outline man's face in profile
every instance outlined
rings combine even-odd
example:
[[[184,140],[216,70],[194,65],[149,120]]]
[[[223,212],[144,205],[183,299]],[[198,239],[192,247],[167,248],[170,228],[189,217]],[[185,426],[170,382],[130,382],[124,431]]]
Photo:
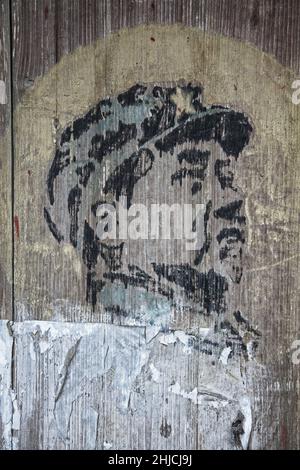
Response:
[[[66,194],[70,218],[67,237],[80,252],[87,269],[87,300],[94,306],[103,299],[103,291],[110,285],[141,290],[176,302],[178,295],[197,305],[199,312],[209,315],[213,312],[222,313],[225,309],[225,294],[230,283],[239,283],[242,275],[242,258],[245,218],[243,214],[243,198],[234,183],[235,162],[250,138],[251,127],[246,117],[229,109],[215,106],[207,109],[201,104],[201,88],[189,85],[175,88],[147,87],[136,85],[113,101],[108,99],[100,103],[83,118],[79,119],[63,132],[60,148],[49,171],[48,188],[51,206],[55,206],[55,196]],[[107,213],[103,212],[99,215],[99,209],[107,204],[114,205],[126,198],[127,210],[142,204],[149,209],[153,204],[170,206],[202,205],[203,211],[190,220],[190,227],[185,227],[187,233],[198,232],[199,241],[195,249],[188,249],[186,237],[177,238],[174,232],[168,239],[153,237],[149,228],[147,237],[121,239],[99,238],[98,223],[104,224]],[[46,208],[45,216],[50,229],[59,242],[64,238]],[[75,177],[62,178],[71,164]],[[105,128],[105,118],[113,125],[113,130]],[[66,192],[65,186],[69,180],[72,187]]]
[[[114,264],[115,274],[105,274],[112,279],[120,280],[124,276],[133,278],[135,274],[128,272],[128,267],[133,264],[146,274],[169,295],[173,290],[179,291],[179,296],[188,297],[189,301],[197,303],[200,311],[206,312],[201,302],[203,296],[197,292],[202,286],[196,273],[202,273],[204,277],[203,283],[208,285],[208,289],[213,290],[218,283],[220,302],[216,302],[213,295],[208,309],[217,310],[219,314],[223,307],[222,300],[229,279],[234,283],[239,283],[242,275],[242,257],[244,240],[243,227],[245,223],[245,217],[241,215],[243,200],[238,198],[233,178],[236,161],[234,157],[228,157],[215,141],[195,143],[187,142],[175,146],[173,150],[162,154],[150,145],[153,160],[149,161],[151,169],[135,183],[130,200],[130,209],[141,206],[141,200],[148,210],[148,222],[147,235],[141,226],[141,236],[135,240],[129,238],[123,243],[107,238],[101,242],[118,255],[122,249],[121,263]],[[186,205],[196,206],[197,204],[203,207],[202,211],[189,220],[189,226],[185,223],[186,235],[191,236],[197,229],[198,247],[190,249],[186,238],[182,235],[177,239],[175,218],[177,214],[173,212],[168,222],[171,226],[167,239],[160,230],[160,236],[153,239],[151,231],[151,213],[150,209],[152,205],[182,208]],[[165,220],[162,212],[160,222],[161,230]],[[189,286],[184,282],[187,277]],[[117,173],[122,171],[117,168]]]
[[[215,141],[193,144],[189,142],[176,146],[173,152],[168,152],[162,155],[158,151],[154,152],[154,159],[152,167],[145,177],[138,180],[134,187],[131,205],[140,204],[142,200],[150,208],[151,204],[166,205],[170,208],[176,204],[183,209],[185,205],[191,205],[194,209],[198,205],[202,205],[202,210],[196,214],[195,209],[189,226],[185,226],[185,234],[180,238],[176,240],[175,223],[176,212],[172,213],[170,235],[169,239],[151,239],[150,228],[148,240],[134,240],[135,252],[147,253],[147,256],[139,257],[139,266],[147,272],[153,268],[153,263],[178,264],[188,264],[203,272],[207,271],[213,267],[220,273],[225,272],[222,266],[236,264],[236,271],[240,262],[242,241],[229,232],[223,230],[231,227],[231,221],[224,216],[229,214],[215,213],[216,209],[234,202],[238,199],[233,183],[233,177],[228,177],[229,173],[233,176],[236,162],[234,157],[228,157]],[[196,229],[198,230],[197,237],[199,241],[198,246],[191,249],[186,237],[196,238]],[[242,216],[233,225],[238,229],[242,230],[245,220]],[[242,201],[240,200],[239,210],[242,210]],[[133,242],[128,242],[133,250]],[[239,277],[233,276],[237,283]],[[187,220],[182,220],[183,225]]]

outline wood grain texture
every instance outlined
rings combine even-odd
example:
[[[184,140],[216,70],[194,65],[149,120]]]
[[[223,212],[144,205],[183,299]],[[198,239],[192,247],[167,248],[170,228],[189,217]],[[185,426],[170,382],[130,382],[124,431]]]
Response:
[[[24,92],[32,87],[36,77],[43,75],[52,66],[56,63],[57,59],[56,49],[57,45],[56,26],[55,20],[56,16],[56,12],[59,7],[59,2],[42,0],[38,4],[33,1],[20,1],[12,0],[11,5],[13,13],[13,41],[14,61],[13,65],[14,89],[14,101],[15,106]]]
[[[299,161],[299,107],[291,105],[291,84],[300,70],[300,3],[296,0],[129,1],[55,0],[13,0],[13,63],[15,184],[14,202],[19,232],[15,235],[16,323],[8,333],[6,321],[0,324],[1,336],[6,344],[4,367],[0,372],[7,389],[0,406],[8,412],[0,422],[11,423],[5,428],[0,425],[3,448],[81,448],[151,449],[258,448],[275,449],[300,448],[299,407],[300,374],[298,365],[292,362],[292,343],[299,338]],[[161,331],[161,316],[152,325],[142,316],[141,321],[99,310],[93,311],[86,302],[85,269],[72,246],[55,243],[41,215],[46,202],[46,177],[63,129],[105,97],[115,97],[135,83],[178,85],[179,81],[199,81],[204,88],[204,105],[224,104],[246,113],[254,126],[253,141],[235,168],[238,184],[244,191],[247,222],[247,246],[242,285],[232,295],[229,316],[237,308],[242,309],[250,323],[262,333],[257,358],[235,356],[227,362],[222,353],[203,352],[203,329],[210,327],[209,321],[177,311],[168,318],[166,332]],[[130,260],[141,266],[147,257],[147,248],[130,246]],[[138,311],[142,302],[130,289],[123,302],[129,312]],[[212,179],[208,189],[216,201],[223,195]],[[164,178],[153,184],[153,195],[163,194]],[[13,385],[10,390],[9,358],[14,355]],[[67,221],[68,212],[61,202],[57,214]],[[235,431],[242,413],[243,436]],[[8,307],[1,318],[10,319]],[[177,248],[172,255],[176,261],[180,256]],[[162,256],[172,249],[161,247]],[[139,25],[151,25],[147,28],[132,29]],[[167,173],[167,164],[160,174]]]
[[[58,0],[43,1],[38,6],[31,0],[13,0],[15,26],[17,32],[15,49],[16,53],[14,66],[15,74],[15,91],[17,99],[36,77],[43,75],[50,66],[78,47],[90,44],[96,40],[120,29],[145,24],[181,24],[198,28],[203,31],[216,33],[250,42],[262,50],[275,56],[280,63],[291,68],[296,72],[300,71],[299,49],[300,45],[300,33],[298,25],[300,6],[298,0],[251,0],[247,1],[231,0],[122,0]]]
[[[4,318],[11,319],[12,315],[12,213],[12,184],[11,186],[12,177],[11,172],[12,168],[11,117],[11,68],[10,13],[9,2],[5,0],[0,1],[0,189],[0,238],[1,242],[0,265],[0,318]]]

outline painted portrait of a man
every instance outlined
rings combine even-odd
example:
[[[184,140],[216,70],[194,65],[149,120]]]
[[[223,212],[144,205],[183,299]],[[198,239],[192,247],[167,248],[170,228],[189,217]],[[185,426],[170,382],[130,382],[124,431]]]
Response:
[[[47,185],[49,204],[43,212],[50,230],[59,243],[72,243],[86,267],[86,302],[96,309],[101,305],[114,316],[166,326],[169,311],[180,310],[203,319],[203,327],[214,332],[225,332],[221,343],[206,339],[200,348],[210,354],[229,344],[232,350],[247,356],[252,349],[259,333],[254,330],[240,311],[228,312],[228,302],[232,288],[240,284],[243,274],[243,254],[246,237],[246,222],[242,189],[235,185],[235,169],[237,161],[250,140],[253,129],[249,118],[243,113],[221,105],[203,106],[203,89],[198,85],[181,83],[173,86],[143,85],[137,84],[117,96],[104,99],[83,116],[78,118],[63,130],[48,174]],[[138,234],[131,238],[127,232],[118,238],[103,237],[103,232],[110,230],[109,207],[116,207],[119,203],[132,216],[142,212],[142,207],[173,208],[166,223],[166,213],[162,211],[154,229],[147,215],[147,223],[134,224]],[[198,241],[193,249],[187,248],[187,241],[182,237],[160,235],[160,228],[170,224],[171,216],[176,218],[176,209],[199,204],[203,211],[189,219],[190,233],[197,232]],[[239,330],[240,325],[253,336],[251,346],[245,344]],[[116,228],[120,229],[120,216],[115,221]],[[60,208],[65,207],[66,211],[58,210],[58,200]],[[69,214],[68,221],[62,214]],[[99,225],[103,230],[99,236]]]

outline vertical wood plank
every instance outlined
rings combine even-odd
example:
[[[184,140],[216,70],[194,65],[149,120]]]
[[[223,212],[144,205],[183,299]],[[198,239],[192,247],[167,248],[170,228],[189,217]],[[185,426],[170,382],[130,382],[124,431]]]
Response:
[[[53,128],[56,116],[56,102],[54,98],[52,107],[48,106],[47,97],[33,107],[31,103],[22,101],[23,96],[30,93],[34,86],[36,79],[47,73],[55,64],[57,60],[57,45],[58,41],[56,20],[60,3],[53,0],[42,0],[38,2],[30,0],[21,1],[12,0],[14,42],[13,79],[14,105],[14,116],[18,108],[23,110],[29,123],[34,122],[29,116],[35,117],[40,126],[40,134],[46,144],[46,135],[44,138],[43,132],[47,134],[48,139],[53,140]],[[39,266],[43,261],[42,257],[35,260],[31,259],[32,270],[18,269],[23,259],[28,266],[28,258],[26,254],[26,244],[38,243],[39,234],[33,234],[30,225],[30,219],[37,216],[31,210],[31,197],[38,191],[37,187],[41,184],[40,177],[40,162],[31,154],[34,147],[33,137],[34,131],[30,126],[26,138],[19,138],[18,119],[14,119],[14,152],[16,156],[14,160],[14,184],[15,190],[14,217],[18,224],[18,230],[15,235],[14,252],[14,274],[16,285],[27,285],[32,274],[38,272]],[[20,213],[20,203],[25,202],[26,210],[29,215],[28,223]],[[16,319],[20,318],[18,305],[20,298],[16,295],[15,302]],[[45,116],[49,117],[49,126],[45,131]],[[50,96],[56,93],[55,83],[53,88],[48,91]],[[41,309],[42,301],[36,298],[37,306]],[[24,200],[23,193],[27,194]],[[26,320],[26,315],[21,319]]]
[[[0,5],[0,242],[1,246],[0,259],[0,319],[6,319],[10,320],[12,317],[12,216],[12,188],[11,184],[12,174],[11,175],[12,162],[11,107],[11,49],[10,26],[10,8],[8,0],[1,0]]]
[[[18,1],[20,0],[12,0],[13,25],[14,37],[14,59],[13,63],[14,91],[14,103],[15,105],[20,101],[22,94],[33,86],[36,78],[45,74],[56,62],[57,46],[56,23],[56,13],[59,6],[54,0],[42,0],[38,2],[30,0]]]

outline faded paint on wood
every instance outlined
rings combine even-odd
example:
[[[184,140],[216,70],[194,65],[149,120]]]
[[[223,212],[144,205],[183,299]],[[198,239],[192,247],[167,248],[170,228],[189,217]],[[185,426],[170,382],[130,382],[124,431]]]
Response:
[[[6,386],[4,398],[11,425],[4,430],[4,447],[29,448],[276,448],[299,447],[299,420],[295,420],[295,409],[299,413],[299,366],[291,363],[291,346],[299,331],[299,291],[297,277],[299,270],[299,174],[297,162],[299,143],[299,108],[291,104],[291,84],[298,69],[298,54],[288,45],[297,44],[299,37],[293,18],[299,8],[295,2],[286,2],[285,23],[291,34],[282,36],[277,33],[284,7],[275,8],[275,2],[238,2],[229,2],[243,11],[240,27],[225,2],[212,2],[205,8],[203,2],[131,2],[129,8],[122,2],[85,2],[63,2],[64,15],[59,13],[56,2],[45,2],[43,9],[36,9],[33,2],[16,2],[16,30],[15,95],[20,104],[15,108],[15,207],[19,222],[19,236],[15,243],[15,264],[16,324],[8,330],[6,321],[2,325],[6,359],[14,353],[15,361],[13,391]],[[133,290],[128,289],[129,315],[112,315],[98,304],[94,310],[86,300],[86,269],[81,256],[71,243],[57,243],[43,219],[44,208],[49,206],[46,181],[62,132],[104,98],[113,99],[136,83],[179,87],[190,82],[201,84],[204,106],[225,105],[249,117],[254,132],[234,168],[236,185],[243,191],[246,225],[246,245],[241,283],[233,288],[224,320],[234,322],[233,312],[241,311],[247,320],[236,326],[245,343],[251,345],[250,329],[261,333],[256,356],[230,354],[219,333],[215,337],[205,336],[212,325],[201,315],[190,315],[180,309],[161,311],[153,323],[149,305],[139,319],[130,315],[142,305]],[[271,57],[247,44],[183,27],[143,27],[120,32],[94,44],[95,39],[121,27],[147,21],[162,23],[180,22],[250,40],[275,55],[284,65],[294,65],[294,72],[283,67]],[[145,260],[146,246],[136,248],[130,242],[129,259],[139,265]],[[222,197],[213,177],[207,189]],[[9,360],[5,359],[3,377],[8,385]],[[70,218],[62,203],[56,214]],[[124,380],[123,354],[130,375]],[[153,194],[161,195],[161,186],[154,182]],[[203,346],[217,342],[217,348],[204,351]],[[36,45],[36,32],[42,33],[42,40]],[[28,387],[28,375],[36,385]],[[273,32],[268,31],[271,13]],[[37,51],[31,57],[23,51]],[[79,44],[87,47],[75,50]],[[61,63],[51,68],[61,58]]]
[[[254,131],[249,144],[237,162],[235,171],[236,185],[242,189],[246,186],[247,195],[245,205],[248,221],[247,225],[249,250],[245,275],[251,280],[257,268],[263,271],[267,266],[279,263],[282,253],[274,247],[285,242],[286,250],[295,243],[297,236],[297,216],[287,198],[283,221],[290,222],[296,228],[271,237],[259,231],[266,213],[273,221],[283,216],[270,200],[270,194],[281,194],[283,181],[288,170],[293,175],[293,161],[287,157],[295,152],[298,136],[297,131],[298,121],[293,121],[287,130],[278,124],[298,110],[291,103],[289,84],[293,82],[294,75],[249,46],[230,40],[210,37],[192,29],[174,28],[167,29],[142,28],[109,37],[105,43],[101,42],[67,57],[29,93],[25,96],[15,115],[19,133],[24,136],[20,148],[16,147],[16,184],[19,188],[27,185],[28,200],[17,190],[15,205],[20,218],[20,235],[16,250],[16,295],[18,318],[23,319],[35,318],[46,319],[56,317],[77,320],[81,318],[90,321],[103,320],[101,310],[92,311],[86,302],[86,274],[81,252],[75,249],[69,238],[65,237],[66,243],[57,244],[44,220],[44,208],[50,208],[47,180],[63,130],[78,117],[83,117],[98,101],[107,97],[111,99],[135,83],[169,83],[176,86],[185,75],[185,83],[197,80],[203,88],[203,102],[204,106],[219,105],[230,105],[231,109],[243,110],[251,121]],[[68,231],[70,217],[66,217],[65,201],[69,200],[67,193],[58,204],[58,212],[54,221],[63,232]],[[278,168],[285,164],[285,171],[271,177],[267,173],[275,161]],[[133,256],[142,256],[146,249],[145,244],[139,246]],[[261,87],[256,92],[252,85],[259,75]],[[81,229],[87,216],[83,207],[80,221]],[[215,178],[216,190],[222,196],[224,192]],[[154,194],[159,194],[159,184],[153,180]],[[243,96],[242,100],[237,90],[243,81]],[[279,82],[270,86],[270,73]],[[69,192],[73,184],[70,179],[65,189]],[[161,50],[168,50],[168,60],[162,55]],[[292,253],[287,252],[284,256],[284,261],[292,257]],[[107,53],[111,58],[109,66],[105,65]],[[26,218],[30,210],[32,214],[29,225]],[[168,69],[162,68],[165,60],[169,61]],[[29,310],[23,313],[23,306],[30,304]],[[24,268],[29,263],[33,268],[29,272]],[[87,142],[86,155],[91,150]],[[268,261],[272,251],[275,257]],[[138,46],[133,46],[139,36]],[[294,200],[296,192],[289,195]],[[279,93],[280,87],[287,92]],[[129,111],[128,120],[133,119]],[[80,303],[83,309],[76,309]],[[224,89],[228,90],[224,99]],[[181,56],[177,53],[181,47]],[[262,96],[261,89],[266,90]]]

